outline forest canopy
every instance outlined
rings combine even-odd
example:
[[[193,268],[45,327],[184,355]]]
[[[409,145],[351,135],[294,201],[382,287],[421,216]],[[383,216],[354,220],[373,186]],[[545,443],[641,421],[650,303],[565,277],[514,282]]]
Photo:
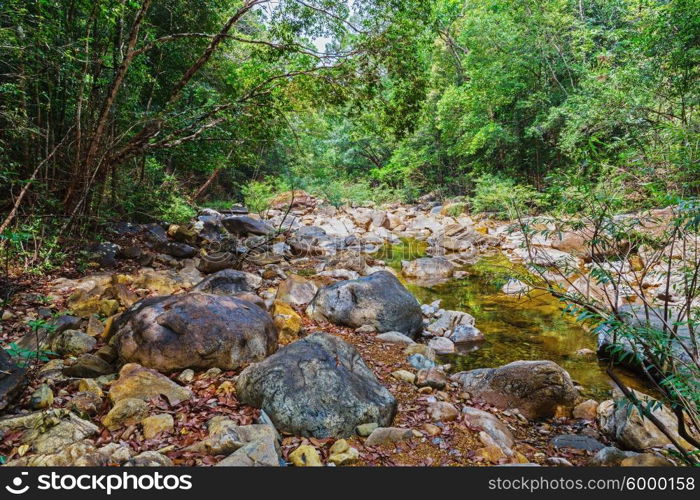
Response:
[[[61,228],[79,228],[110,217],[176,221],[190,216],[197,205],[263,200],[280,190],[300,187],[334,200],[409,200],[435,190],[443,196],[463,196],[477,210],[497,210],[504,196],[514,192],[536,210],[556,210],[602,187],[614,186],[624,208],[663,205],[669,198],[697,195],[700,187],[698,100],[700,45],[700,6],[697,0],[555,0],[511,2],[504,0],[140,0],[103,1],[7,0],[0,13],[0,175],[3,211],[14,215],[2,225],[30,229],[36,215],[59,215]]]

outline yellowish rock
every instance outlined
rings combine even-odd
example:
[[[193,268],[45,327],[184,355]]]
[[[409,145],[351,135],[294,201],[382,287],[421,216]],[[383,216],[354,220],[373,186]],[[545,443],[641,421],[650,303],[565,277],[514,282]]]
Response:
[[[127,285],[123,284],[118,284],[110,287],[107,291],[114,299],[118,300],[121,305],[125,307],[129,307],[139,300],[138,295],[130,289]]]
[[[106,316],[115,315],[119,308],[119,301],[112,299],[103,299],[99,297],[95,297],[83,298],[79,296],[69,300],[69,306],[73,313],[80,317],[87,318],[95,314]]]
[[[174,428],[174,420],[171,414],[161,414],[147,417],[140,422],[143,428],[143,434],[146,439],[151,439],[160,433]]]
[[[174,279],[166,275],[162,272],[150,270],[148,271],[144,271],[135,277],[133,284],[135,288],[140,288],[147,289],[158,295],[170,295],[184,287]]]
[[[486,461],[492,463],[496,463],[505,457],[505,455],[500,447],[496,446],[485,446],[487,447],[480,448],[476,450],[476,455],[482,458]]]
[[[358,450],[352,447],[348,447],[345,451],[338,453],[332,453],[329,457],[328,461],[338,466],[350,464],[356,462],[359,458],[360,455]]]
[[[427,423],[422,426],[422,429],[430,436],[436,436],[440,434],[442,429],[438,426],[433,424]]]
[[[78,392],[88,392],[96,395],[100,397],[104,396],[103,392],[101,388],[95,380],[90,378],[85,378],[80,380],[78,387]]]
[[[236,391],[235,390],[234,386],[231,381],[225,381],[219,385],[216,391],[217,394],[222,395],[229,395]]]
[[[32,393],[31,398],[31,405],[33,409],[44,409],[50,407],[53,403],[54,399],[54,395],[50,387],[46,384],[42,384]]]
[[[293,465],[301,467],[314,467],[323,466],[319,453],[313,446],[307,445],[301,445],[288,456]]]
[[[111,278],[111,283],[112,285],[123,284],[131,284],[134,280],[132,276],[124,274],[114,274]]]
[[[288,304],[277,299],[273,305],[272,314],[275,326],[279,333],[279,343],[286,344],[298,339],[302,326],[302,320],[298,313]]]
[[[134,398],[126,398],[118,401],[106,416],[102,420],[103,425],[110,430],[116,430],[123,426],[133,425],[138,423],[148,416],[149,408],[145,401]]]
[[[597,414],[598,402],[592,399],[590,399],[581,403],[574,407],[573,412],[574,418],[580,419],[595,420]]]
[[[86,333],[93,337],[101,336],[104,331],[104,326],[96,315],[91,315],[88,320],[87,328],[86,329]]]
[[[413,384],[416,378],[415,374],[407,370],[397,370],[391,373],[391,375],[394,378],[398,380]]]
[[[331,446],[330,450],[330,454],[332,455],[346,452],[350,447],[348,443],[345,439],[339,439]]]
[[[633,255],[628,258],[631,267],[633,271],[639,272],[643,270],[644,268],[644,263],[642,259],[639,255]]]
[[[115,320],[120,315],[113,315],[106,319],[104,324],[104,328],[101,336],[104,340],[109,341],[114,333],[113,325]]]
[[[120,371],[119,379],[112,384],[109,393],[110,399],[114,402],[127,398],[135,398],[147,401],[162,394],[173,406],[192,397],[192,391],[185,387],[180,386],[167,377],[153,370],[134,363],[127,363]]]

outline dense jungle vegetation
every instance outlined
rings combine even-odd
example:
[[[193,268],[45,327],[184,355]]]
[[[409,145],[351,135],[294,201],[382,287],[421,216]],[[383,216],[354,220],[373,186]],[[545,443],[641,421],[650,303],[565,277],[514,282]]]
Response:
[[[103,220],[176,221],[190,218],[196,206],[226,207],[234,200],[259,209],[274,192],[299,187],[333,201],[411,201],[428,192],[464,197],[465,206],[473,211],[501,211],[507,200],[515,198],[532,211],[577,210],[586,199],[604,189],[622,210],[665,205],[670,199],[696,196],[700,190],[700,122],[698,118],[700,58],[700,3],[696,0],[433,0],[68,0],[3,0],[0,14],[0,171],[1,235],[17,250],[33,253],[30,260],[45,263],[44,254],[55,255],[56,237],[91,230]]]

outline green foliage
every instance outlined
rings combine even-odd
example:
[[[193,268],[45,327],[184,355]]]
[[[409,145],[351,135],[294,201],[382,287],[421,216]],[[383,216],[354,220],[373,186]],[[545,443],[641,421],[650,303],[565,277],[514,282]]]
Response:
[[[37,351],[24,348],[15,343],[10,343],[6,351],[14,359],[15,359],[19,366],[28,366],[31,361],[47,362],[50,358],[51,355],[55,355],[57,354],[49,350],[41,350]]]
[[[47,273],[57,268],[65,261],[66,253],[61,245],[58,230],[59,221],[50,221],[40,218],[26,218],[14,228],[8,228],[0,237],[0,241],[6,242],[2,247],[2,259],[7,265],[11,259],[14,263],[20,263],[28,273],[38,275]]]
[[[447,206],[445,211],[446,215],[453,217],[457,217],[467,212],[469,208],[469,204],[465,202],[454,202]]]
[[[241,190],[243,197],[244,204],[250,211],[254,212],[261,213],[268,209],[272,200],[276,195],[289,190],[289,185],[279,178],[269,178],[262,181],[252,181],[245,185]]]
[[[387,49],[371,56],[373,65],[365,69],[366,87],[357,82],[346,103],[316,109],[310,121],[301,117],[313,139],[302,136],[296,160],[303,161],[312,178],[339,177],[340,170],[399,190],[403,199],[414,199],[423,192],[436,191],[441,195],[473,194],[483,173],[514,181],[512,185],[532,186],[543,194],[534,204],[543,209],[573,213],[596,191],[615,189],[623,201],[621,211],[669,204],[669,196],[687,196],[700,193],[698,103],[700,66],[698,0],[640,4],[627,0],[572,2],[565,0],[510,2],[506,0],[442,0],[433,3],[424,23],[396,17],[392,29],[399,33],[411,33],[410,53],[386,39]],[[401,110],[401,117],[389,118],[390,110]],[[504,213],[501,206],[483,208]],[[410,69],[395,58],[399,53]]]
[[[488,174],[484,174],[475,181],[476,185],[473,196],[470,201],[473,212],[489,212],[500,218],[507,219],[514,219],[520,214],[529,214],[540,205],[540,197],[536,190],[528,186],[516,184],[514,180]]]
[[[700,308],[696,306],[700,293],[697,277],[700,272],[700,254],[688,242],[697,241],[700,217],[700,202],[696,199],[684,200],[672,206],[660,220],[652,218],[650,214],[616,216],[624,202],[613,189],[606,190],[600,185],[587,199],[576,214],[568,213],[561,217],[520,219],[520,227],[526,236],[525,245],[532,251],[532,236],[547,238],[562,232],[576,233],[584,243],[583,253],[594,256],[593,264],[586,274],[577,269],[577,280],[571,281],[572,270],[567,263],[550,262],[547,267],[531,266],[541,279],[539,286],[558,296],[567,304],[566,311],[590,326],[592,332],[605,342],[601,347],[613,363],[632,367],[648,378],[658,392],[658,402],[644,401],[626,389],[625,383],[610,374],[626,395],[626,404],[633,406],[645,417],[657,406],[662,405],[681,413],[680,417],[696,423],[700,414],[700,366],[692,355],[699,349],[697,331],[700,318]],[[660,282],[658,290],[671,296],[666,299],[631,283],[630,275],[642,284],[649,269],[658,270]],[[697,464],[697,453],[688,453],[678,445],[679,456],[688,464]],[[632,253],[641,250],[642,244],[645,248],[643,269],[635,268]],[[565,290],[558,281],[563,279],[568,284]],[[642,227],[647,227],[646,234],[640,234]],[[630,271],[621,272],[627,265]],[[655,230],[648,229],[659,223]]]
[[[177,188],[177,182],[175,178],[171,177],[167,177],[161,186],[156,192],[158,203],[155,208],[155,216],[159,219],[174,224],[180,224],[189,222],[196,214],[196,210],[185,197]]]

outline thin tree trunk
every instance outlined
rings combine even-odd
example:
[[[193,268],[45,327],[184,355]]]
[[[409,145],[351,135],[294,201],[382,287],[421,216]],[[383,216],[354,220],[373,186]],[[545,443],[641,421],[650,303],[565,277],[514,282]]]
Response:
[[[221,167],[215,169],[205,182],[197,191],[193,196],[192,201],[195,201],[200,198],[218,176],[222,169]]]

